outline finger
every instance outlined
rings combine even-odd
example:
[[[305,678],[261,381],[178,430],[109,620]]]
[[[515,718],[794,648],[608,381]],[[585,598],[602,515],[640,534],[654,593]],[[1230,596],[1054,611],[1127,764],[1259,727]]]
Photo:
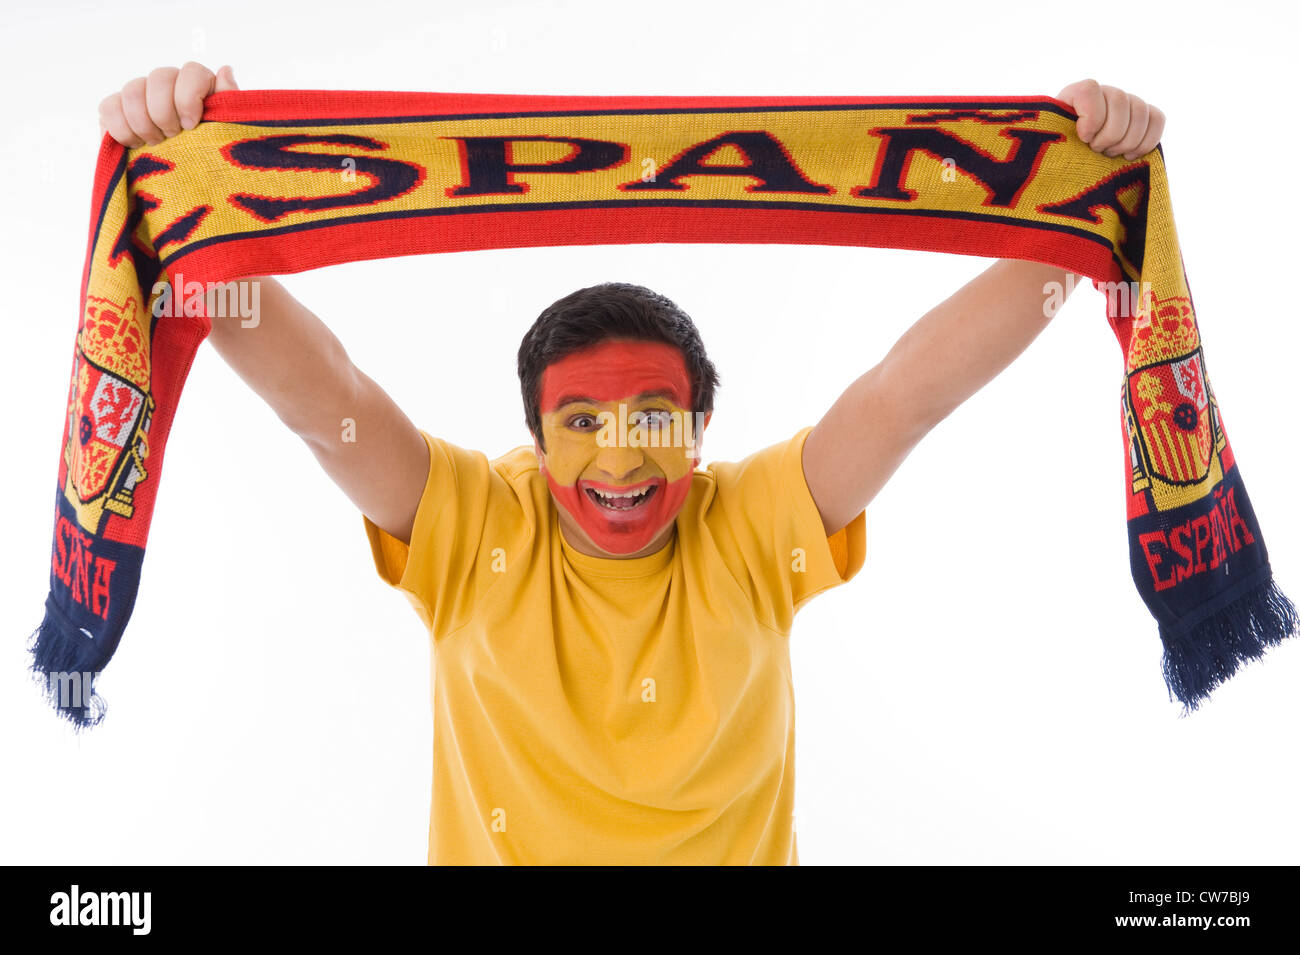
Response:
[[[1106,99],[1106,120],[1091,144],[1092,148],[1109,156],[1116,155],[1114,147],[1121,139],[1128,127],[1130,110],[1127,94],[1115,87],[1103,86],[1102,89]]]
[[[144,141],[132,130],[123,111],[121,93],[115,93],[105,98],[99,105],[99,119],[101,131],[106,132],[116,141],[129,148],[135,148],[144,145]]]
[[[1128,127],[1121,139],[1114,148],[1115,154],[1122,155],[1127,159],[1133,159],[1137,157],[1136,149],[1144,139],[1149,120],[1150,111],[1148,105],[1138,97],[1129,97],[1130,117]]]
[[[1166,124],[1166,118],[1163,112],[1158,107],[1149,106],[1149,122],[1142,141],[1135,151],[1139,155],[1145,155],[1154,150],[1159,143]]]
[[[215,79],[214,74],[202,64],[192,61],[186,63],[180,70],[175,82],[174,93],[174,103],[182,128],[189,130],[198,125],[202,115],[204,98],[211,92]]]
[[[239,89],[234,78],[232,68],[228,65],[221,67],[217,74],[215,88],[214,92],[219,92]]]
[[[126,119],[132,132],[146,144],[152,145],[162,142],[165,137],[150,117],[146,97],[147,79],[139,76],[124,85],[121,95],[121,104]]]
[[[173,67],[159,67],[149,74],[146,90],[146,100],[149,114],[155,125],[168,138],[179,134],[182,130],[181,121],[177,113],[174,96],[174,89],[179,70]]]
[[[1076,130],[1078,136],[1084,143],[1090,143],[1104,122],[1106,115],[1106,101],[1099,84],[1094,79],[1086,79],[1067,86],[1057,98],[1069,104],[1078,115]]]

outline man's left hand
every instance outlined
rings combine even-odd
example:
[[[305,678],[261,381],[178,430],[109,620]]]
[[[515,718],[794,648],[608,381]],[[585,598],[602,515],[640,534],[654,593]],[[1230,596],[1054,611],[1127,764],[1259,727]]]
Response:
[[[1164,130],[1165,116],[1161,110],[1136,96],[1112,86],[1103,86],[1090,78],[1066,86],[1056,97],[1069,104],[1078,114],[1077,132],[1080,139],[1094,150],[1113,158],[1121,155],[1130,160],[1143,156],[1155,148]]]

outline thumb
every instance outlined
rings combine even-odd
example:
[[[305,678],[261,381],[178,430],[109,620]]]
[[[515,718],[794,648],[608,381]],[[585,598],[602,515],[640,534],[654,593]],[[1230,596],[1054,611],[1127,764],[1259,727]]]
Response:
[[[1078,116],[1076,131],[1079,138],[1085,143],[1090,143],[1103,126],[1107,112],[1107,105],[1104,93],[1100,85],[1094,79],[1085,79],[1067,86],[1055,97],[1071,106]]]
[[[221,67],[217,74],[214,92],[220,92],[230,90],[238,90],[239,88],[236,83],[230,66],[226,65]]]

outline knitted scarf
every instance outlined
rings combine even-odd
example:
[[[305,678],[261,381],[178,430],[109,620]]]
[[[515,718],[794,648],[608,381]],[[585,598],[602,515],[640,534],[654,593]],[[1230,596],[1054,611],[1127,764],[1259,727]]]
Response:
[[[1126,362],[1118,390],[1131,571],[1164,643],[1164,676],[1172,695],[1192,709],[1239,666],[1296,630],[1296,609],[1273,582],[1267,552],[1211,386],[1174,225],[1161,148],[1134,162],[1097,155],[1076,137],[1074,111],[1053,98],[675,97],[580,97],[368,92],[230,91],[208,97],[201,125],[156,146],[127,150],[106,136],[99,152],[56,492],[50,587],[42,622],[30,641],[34,670],[59,712],[81,726],[96,723],[105,711],[93,683],[118,646],[133,608],[169,433],[192,358],[211,327],[202,294],[212,285],[245,276],[290,273],[353,260],[489,248],[663,242],[789,243],[889,247],[1040,261],[1086,276],[1106,294],[1107,318]]]

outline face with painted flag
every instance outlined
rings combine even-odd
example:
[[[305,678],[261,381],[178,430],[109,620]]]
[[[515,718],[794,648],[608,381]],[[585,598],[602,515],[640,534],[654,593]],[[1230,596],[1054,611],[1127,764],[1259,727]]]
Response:
[[[544,449],[535,441],[539,463],[558,508],[561,527],[567,541],[582,553],[600,557],[633,558],[655,553],[670,540],[676,517],[689,493],[693,472],[700,459],[700,442],[709,417],[690,413],[691,385],[681,351],[669,343],[611,339],[573,353],[547,367],[541,377],[540,411]]]

